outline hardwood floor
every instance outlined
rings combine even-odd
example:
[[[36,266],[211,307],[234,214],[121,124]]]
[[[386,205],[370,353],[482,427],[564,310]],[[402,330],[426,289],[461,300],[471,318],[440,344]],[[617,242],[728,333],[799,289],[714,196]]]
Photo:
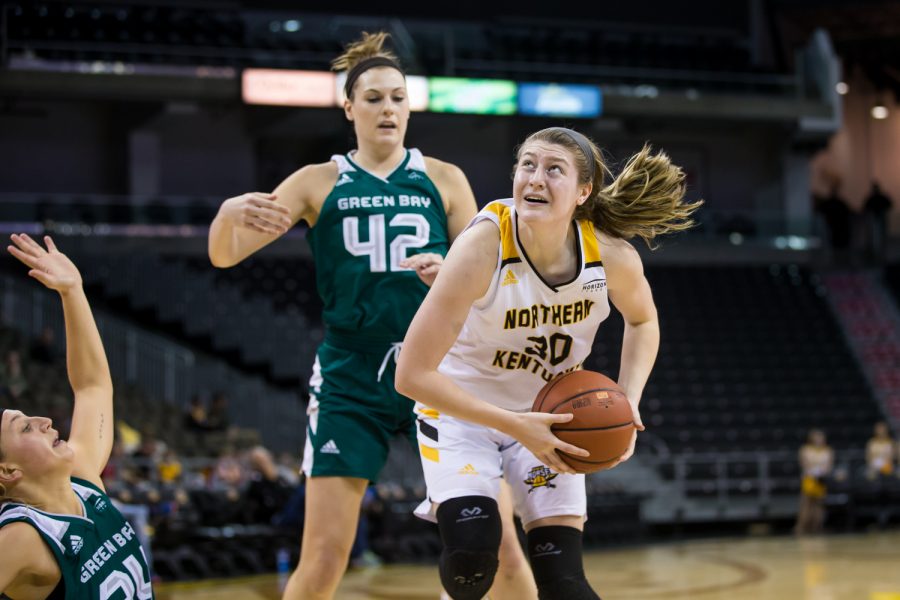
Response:
[[[789,537],[770,537],[686,542],[589,553],[584,560],[590,582],[605,600],[697,599],[702,600],[900,600],[900,531],[799,539]],[[436,567],[392,565],[376,569],[348,572],[336,597],[340,600],[438,600],[440,591]],[[160,600],[195,600],[221,598],[240,600],[279,598],[277,576],[268,575],[252,578],[158,585],[157,596]]]

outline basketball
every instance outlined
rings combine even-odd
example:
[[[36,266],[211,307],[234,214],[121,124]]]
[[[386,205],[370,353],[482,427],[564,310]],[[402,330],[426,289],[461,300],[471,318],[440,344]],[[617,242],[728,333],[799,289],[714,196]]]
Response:
[[[559,377],[546,384],[537,395],[532,407],[532,411],[554,414],[571,413],[575,415],[571,421],[552,425],[552,432],[564,441],[586,450],[590,453],[590,457],[582,458],[559,452],[564,461],[580,473],[589,473],[601,470],[620,457],[628,448],[634,428],[632,410],[625,394],[615,381],[600,373],[586,370],[577,370]]]

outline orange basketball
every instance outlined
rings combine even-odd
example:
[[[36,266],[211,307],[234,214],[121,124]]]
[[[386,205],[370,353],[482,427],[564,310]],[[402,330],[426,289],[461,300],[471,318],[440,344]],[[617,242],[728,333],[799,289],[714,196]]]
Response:
[[[590,452],[590,457],[581,458],[559,451],[564,461],[580,473],[588,473],[601,470],[620,457],[628,449],[634,428],[632,409],[626,396],[617,383],[601,373],[579,369],[559,377],[546,384],[537,395],[531,411],[554,414],[571,413],[575,416],[570,422],[552,425],[554,435],[565,441]]]

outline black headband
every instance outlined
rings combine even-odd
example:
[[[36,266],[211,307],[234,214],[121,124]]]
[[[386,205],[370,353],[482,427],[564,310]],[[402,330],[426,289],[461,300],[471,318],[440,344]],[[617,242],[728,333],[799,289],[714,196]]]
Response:
[[[391,67],[403,74],[403,71],[395,61],[389,58],[382,56],[377,56],[366,58],[355,65],[349,70],[344,87],[344,91],[347,98],[350,98],[351,93],[353,86],[358,78],[366,71],[372,68],[381,67]]]
[[[591,143],[583,134],[571,129],[563,127],[553,127],[548,130],[567,135],[571,139],[579,146],[585,157],[589,166],[590,172],[589,180],[593,181],[596,168],[594,157],[591,147]]]

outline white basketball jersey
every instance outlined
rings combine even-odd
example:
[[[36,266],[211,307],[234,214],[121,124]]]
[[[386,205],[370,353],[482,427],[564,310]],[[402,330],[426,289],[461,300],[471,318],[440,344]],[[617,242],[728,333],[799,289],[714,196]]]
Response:
[[[578,272],[572,281],[556,285],[548,284],[532,266],[520,243],[513,198],[492,202],[479,212],[469,227],[483,220],[491,220],[500,230],[500,246],[495,274],[487,293],[473,305],[457,340],[440,365],[439,371],[450,377],[462,388],[483,400],[505,409],[524,412],[529,410],[538,391],[556,375],[578,369],[589,354],[599,325],[610,314],[606,278],[595,230],[590,221],[577,221],[575,229],[578,240]]]

